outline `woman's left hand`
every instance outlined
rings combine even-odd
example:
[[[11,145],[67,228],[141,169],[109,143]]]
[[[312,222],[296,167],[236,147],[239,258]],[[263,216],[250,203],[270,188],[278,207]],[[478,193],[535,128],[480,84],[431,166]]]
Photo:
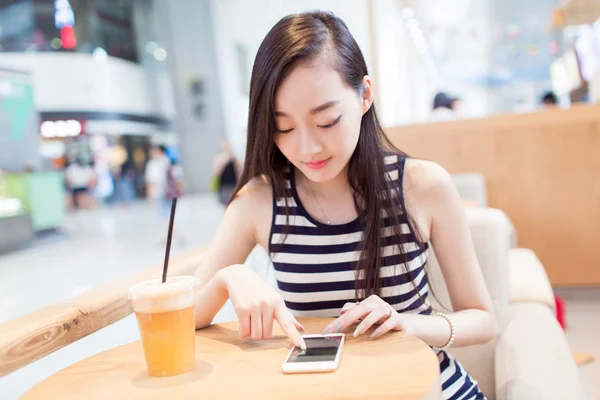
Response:
[[[354,335],[355,337],[365,332],[375,324],[381,324],[372,334],[370,338],[375,338],[384,334],[392,330],[403,330],[398,317],[400,315],[386,302],[376,295],[372,295],[360,303],[346,303],[342,309],[341,316],[326,326],[322,333],[324,334],[342,332],[356,322],[362,320],[355,329]]]

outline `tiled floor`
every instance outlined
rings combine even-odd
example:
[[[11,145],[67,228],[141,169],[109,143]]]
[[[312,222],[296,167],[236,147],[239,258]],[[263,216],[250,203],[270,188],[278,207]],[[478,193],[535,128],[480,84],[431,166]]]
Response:
[[[166,222],[158,218],[152,206],[141,203],[130,206],[103,209],[71,215],[61,233],[43,237],[32,247],[0,257],[0,323],[81,293],[162,261],[164,246],[163,240],[166,229]],[[7,376],[0,379],[0,400],[15,400],[33,385],[55,372],[77,361],[120,344],[128,343],[139,338],[134,316],[130,316]],[[561,292],[567,303],[569,328],[567,336],[573,348],[593,354],[598,360],[580,369],[591,400],[600,399],[600,342],[597,338],[600,331],[600,295],[578,291]],[[172,251],[174,255],[209,243],[224,210],[212,196],[182,198],[178,206],[176,228],[186,238],[185,243],[175,243]],[[261,266],[260,273],[272,282],[273,274],[267,272],[264,252],[253,253],[253,264]],[[217,322],[234,319],[235,315],[229,304],[217,315]]]
[[[600,400],[600,289],[558,289],[554,292],[565,300],[567,313],[567,325],[566,336],[573,350],[582,351],[596,357],[594,361],[579,368],[582,379],[586,387],[589,400]]]

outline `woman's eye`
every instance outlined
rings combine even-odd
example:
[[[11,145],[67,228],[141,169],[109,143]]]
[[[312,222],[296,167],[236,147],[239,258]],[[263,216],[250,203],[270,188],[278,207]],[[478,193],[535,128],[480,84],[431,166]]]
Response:
[[[279,134],[285,134],[290,132],[294,129],[282,130],[277,129],[276,132]]]
[[[317,125],[321,128],[327,129],[332,127],[339,123],[342,117],[342,115],[339,116],[339,117],[334,120],[334,121],[329,124],[325,125]]]

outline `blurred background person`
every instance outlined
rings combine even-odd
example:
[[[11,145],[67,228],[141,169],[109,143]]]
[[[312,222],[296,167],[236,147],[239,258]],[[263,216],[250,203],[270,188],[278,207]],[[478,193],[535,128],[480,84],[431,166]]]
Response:
[[[167,155],[167,151],[165,146],[159,145],[161,146],[152,146],[150,153],[150,159],[147,164],[145,174],[147,197],[150,201],[156,205],[160,216],[169,216],[170,205],[166,197],[167,177],[171,162]]]
[[[78,158],[75,162],[71,163],[65,170],[65,180],[68,188],[71,194],[72,204],[72,209],[90,208],[92,205],[92,199],[90,195],[90,190],[94,188],[97,181],[96,173],[92,167],[82,159]]]
[[[165,197],[170,206],[170,204],[173,199],[182,197],[184,193],[184,176],[183,169],[181,165],[176,158],[170,158],[170,163],[169,167],[167,171],[167,178],[165,190]]]
[[[235,188],[242,170],[240,162],[232,150],[230,143],[226,138],[222,138],[220,142],[220,151],[216,156],[213,163],[213,189],[217,192],[218,196],[219,202],[224,205],[228,203]]]
[[[544,93],[541,99],[541,103],[543,108],[553,108],[557,106],[558,106],[558,98],[553,91],[549,91],[545,93]]]
[[[167,148],[164,145],[152,146],[150,153],[151,157],[147,164],[145,176],[147,188],[147,197],[155,206],[158,212],[160,218],[164,220],[165,229],[162,230],[163,236],[160,241],[160,245],[164,245],[170,215],[172,198],[179,197],[183,194],[182,189],[182,181],[183,173],[181,167],[169,157]],[[185,239],[174,226],[173,233],[173,238],[178,241],[181,245],[185,245]]]
[[[115,194],[115,201],[121,203],[128,203],[136,199],[135,186],[136,173],[135,166],[132,161],[126,160],[119,168],[118,176],[115,177],[116,181]]]
[[[433,102],[432,112],[430,118],[431,122],[453,121],[458,119],[458,113],[460,106],[460,99],[458,98],[449,96],[446,92],[438,92],[435,96]]]

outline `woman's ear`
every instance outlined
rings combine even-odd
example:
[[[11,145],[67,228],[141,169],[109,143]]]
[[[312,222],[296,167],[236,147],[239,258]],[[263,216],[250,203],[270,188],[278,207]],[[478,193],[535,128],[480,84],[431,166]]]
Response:
[[[370,108],[373,102],[373,98],[372,81],[369,75],[365,75],[363,78],[361,89],[360,93],[362,102],[362,114],[364,115]]]

